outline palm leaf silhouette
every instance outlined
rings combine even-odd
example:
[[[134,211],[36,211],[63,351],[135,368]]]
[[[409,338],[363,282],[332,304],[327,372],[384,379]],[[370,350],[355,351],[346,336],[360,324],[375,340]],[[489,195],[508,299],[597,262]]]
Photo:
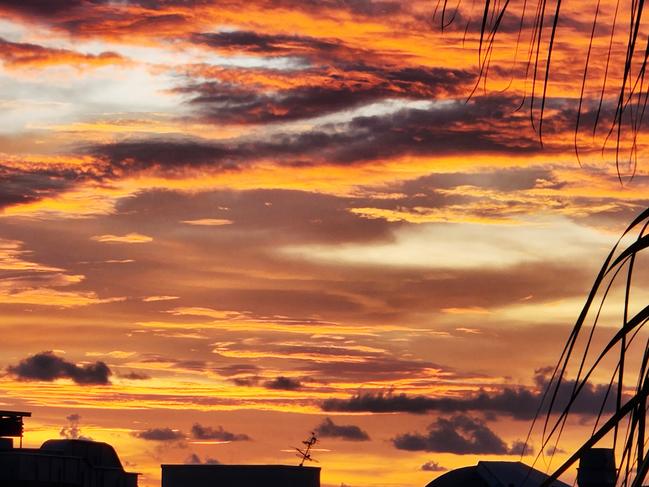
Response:
[[[581,63],[581,75],[578,80],[574,126],[574,150],[579,161],[579,134],[587,128],[592,135],[602,134],[604,152],[611,141],[620,182],[622,154],[627,158],[633,174],[636,170],[640,135],[648,102],[647,65],[649,58],[649,31],[644,0],[614,0],[608,3],[597,0],[464,0],[438,0],[432,17],[444,31],[457,22],[464,22],[464,41],[471,31],[476,33],[478,61],[478,77],[470,98],[482,87],[486,88],[494,55],[500,37],[516,32],[512,73],[519,63],[524,85],[522,106],[528,107],[531,123],[543,144],[549,103],[551,99],[549,88],[555,76],[560,75],[555,61],[557,53],[565,48],[559,41],[562,24],[569,24],[571,19],[566,8],[578,6],[589,21],[580,27],[580,35],[587,40],[586,47],[574,61]],[[545,449],[556,449],[570,425],[568,421],[594,381],[608,371],[610,379],[601,403],[593,405],[598,410],[591,433],[566,461],[553,469],[548,463],[546,470],[553,472],[542,487],[548,487],[576,463],[584,452],[604,440],[611,442],[619,458],[617,485],[641,487],[649,475],[649,456],[646,451],[646,416],[649,391],[649,336],[645,327],[649,319],[649,304],[635,309],[632,297],[639,263],[649,245],[649,208],[627,227],[604,261],[554,368],[528,436],[528,442],[536,428],[540,430],[541,444],[534,465],[544,460]],[[619,310],[613,322],[602,326],[603,315],[609,307]],[[576,370],[575,380],[567,380],[569,369]],[[519,60],[519,52],[526,53],[524,60]]]
[[[647,83],[647,64],[649,57],[648,25],[644,0],[613,0],[610,4],[599,0],[486,0],[477,3],[483,8],[475,8],[476,0],[457,0],[451,4],[446,0],[438,0],[432,17],[444,31],[455,22],[464,21],[465,38],[474,26],[477,30],[478,76],[472,96],[482,83],[486,84],[498,39],[514,30],[518,30],[515,46],[514,65],[520,64],[521,76],[525,79],[524,100],[529,109],[531,123],[543,145],[549,101],[549,87],[554,78],[562,74],[555,62],[556,55],[567,47],[559,43],[561,31],[567,32],[575,22],[575,17],[565,10],[569,7],[578,7],[581,15],[589,20],[580,24],[579,40],[588,40],[587,47],[577,54],[573,45],[569,54],[576,57],[573,61],[582,65],[574,124],[574,149],[579,160],[578,135],[588,126],[594,137],[598,132],[603,138],[602,150],[611,147],[620,179],[623,156],[629,163],[633,176],[637,164],[639,137],[643,123],[649,95]],[[519,60],[519,52],[526,52],[525,59]]]

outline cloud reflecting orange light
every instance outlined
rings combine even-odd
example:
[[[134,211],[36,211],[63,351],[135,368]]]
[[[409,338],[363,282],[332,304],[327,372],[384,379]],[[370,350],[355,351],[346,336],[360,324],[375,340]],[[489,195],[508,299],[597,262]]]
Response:
[[[89,436],[114,443],[131,469],[144,472],[143,487],[159,485],[159,463],[214,458],[226,463],[291,463],[281,451],[298,442],[329,414],[370,432],[362,451],[342,439],[322,438],[323,481],[325,485],[421,486],[440,473],[420,469],[431,461],[448,468],[474,463],[478,456],[397,450],[392,440],[401,433],[423,431],[446,411],[425,414],[322,411],[322,401],[369,392],[460,399],[514,385],[534,389],[533,370],[551,364],[602,256],[622,225],[646,204],[647,169],[639,163],[634,180],[620,185],[610,145],[602,150],[605,134],[584,129],[577,135],[581,168],[574,154],[574,103],[582,67],[573,59],[587,47],[590,19],[584,11],[567,11],[574,21],[561,30],[562,53],[555,58],[557,78],[550,86],[544,149],[530,123],[527,104],[517,111],[525,89],[523,58],[512,66],[517,32],[504,32],[493,58],[489,83],[466,102],[477,72],[476,31],[451,27],[443,35],[431,27],[431,2],[313,2],[309,1],[203,2],[57,2],[3,2],[0,28],[4,117],[0,112],[0,313],[4,340],[1,369],[49,349],[76,365],[104,361],[112,372],[110,386],[82,386],[67,379],[32,381],[10,374],[0,374],[4,408],[35,409],[29,442],[57,436],[67,415],[80,412]],[[132,434],[157,427],[186,432],[198,421],[251,435],[244,449],[236,442],[201,440],[157,444]],[[526,422],[472,411],[509,444],[525,436]],[[604,67],[598,55],[585,93],[595,104]],[[642,159],[649,151],[645,133],[635,142]],[[611,22],[612,8],[604,1],[601,22]],[[607,48],[606,37],[595,35],[596,51]],[[623,161],[623,177],[634,169]]]

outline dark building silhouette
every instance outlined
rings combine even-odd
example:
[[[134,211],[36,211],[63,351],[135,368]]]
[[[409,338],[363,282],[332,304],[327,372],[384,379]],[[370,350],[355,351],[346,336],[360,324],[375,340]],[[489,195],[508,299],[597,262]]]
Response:
[[[615,487],[616,483],[616,469],[614,452],[612,449],[600,448],[591,448],[582,455],[579,462],[577,481],[579,487]]]
[[[0,442],[6,446],[14,443],[8,438],[20,438],[22,447],[22,440],[24,428],[23,425],[23,417],[31,417],[31,412],[0,411]]]
[[[545,474],[520,462],[479,461],[477,465],[452,470],[429,483],[426,487],[538,487],[549,477]],[[560,481],[552,482],[552,487],[569,487],[568,485]]]
[[[162,487],[320,487],[320,468],[310,467],[275,465],[213,465],[162,465]]]
[[[137,474],[125,472],[117,454],[112,446],[106,443],[75,439],[48,440],[39,448],[13,448],[13,437],[20,437],[22,441],[23,429],[22,417],[32,416],[30,413],[0,411],[0,486],[5,487],[137,487]]]
[[[83,440],[48,440],[38,449],[27,448],[19,449],[12,448],[0,450],[0,484],[4,487],[137,487],[137,474],[125,472],[113,447],[106,443]]]

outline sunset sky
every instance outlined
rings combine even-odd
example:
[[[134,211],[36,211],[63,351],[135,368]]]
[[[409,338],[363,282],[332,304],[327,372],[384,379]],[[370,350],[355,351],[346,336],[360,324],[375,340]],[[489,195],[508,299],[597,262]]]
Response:
[[[602,151],[607,132],[586,128],[578,133],[579,160],[574,153],[575,116],[594,11],[569,1],[559,27],[557,52],[546,107],[543,147],[531,122],[525,77],[526,31],[518,51],[515,17],[501,32],[486,81],[468,99],[477,82],[479,22],[468,1],[452,26],[440,33],[433,0],[0,0],[0,408],[31,411],[24,444],[37,447],[46,438],[87,437],[114,444],[128,471],[142,472],[141,487],[158,487],[161,462],[299,463],[290,450],[316,430],[321,439],[316,453],[325,487],[421,487],[444,471],[485,459],[518,460],[539,396],[601,262],[627,223],[649,204],[648,140],[639,138],[637,172],[623,158],[618,175],[610,144]],[[592,122],[616,3],[604,1],[594,39],[593,66],[585,92],[584,123]],[[551,464],[563,459],[576,440],[568,437]],[[585,406],[574,424],[594,414]],[[546,455],[537,468],[545,470],[553,455]],[[614,45],[613,59],[623,55],[622,46]]]

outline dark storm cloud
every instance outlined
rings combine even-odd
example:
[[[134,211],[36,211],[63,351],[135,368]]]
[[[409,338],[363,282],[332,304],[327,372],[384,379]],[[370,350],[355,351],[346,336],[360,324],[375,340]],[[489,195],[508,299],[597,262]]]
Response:
[[[7,11],[30,15],[43,17],[63,13],[91,3],[85,0],[0,0],[0,9]]]
[[[246,151],[242,148],[233,148],[223,145],[191,140],[168,140],[156,139],[154,140],[129,141],[98,146],[89,148],[88,152],[103,159],[107,164],[105,168],[106,176],[115,176],[128,172],[134,172],[145,169],[156,168],[162,171],[176,168],[198,166],[209,166],[215,170],[227,170],[236,169],[237,165],[232,163],[227,159],[246,157]]]
[[[87,175],[73,170],[38,169],[34,168],[26,169],[0,165],[0,183],[2,187],[0,194],[0,208],[16,204],[33,202],[68,190],[76,183],[87,179]]]
[[[290,75],[284,74],[291,81],[288,88],[271,89],[256,85],[260,81],[252,81],[255,86],[248,87],[238,83],[252,73],[260,79],[279,75],[275,70],[262,68],[207,70],[199,70],[201,80],[206,76],[220,81],[196,82],[190,76],[184,86],[179,86],[177,92],[194,95],[190,102],[198,108],[200,114],[215,122],[254,123],[303,119],[332,113],[388,98],[419,99],[447,98],[450,94],[465,94],[474,81],[476,74],[468,70],[421,66],[404,67],[386,59],[384,53],[348,45],[342,39],[263,33],[243,30],[193,34],[190,38],[191,42],[228,54],[244,53],[274,57],[278,55],[304,61],[293,66]],[[337,5],[337,11],[345,7]]]
[[[393,444],[397,449],[411,451],[422,451],[461,454],[487,454],[504,455],[509,453],[509,449],[504,441],[500,438],[481,420],[464,415],[457,415],[448,419],[444,418],[439,418],[430,425],[426,433],[409,433],[397,436],[392,440]]]
[[[249,53],[273,57],[280,55],[304,61],[294,66],[290,75],[283,74],[292,80],[292,88],[263,92],[259,86],[254,90],[238,85],[231,85],[223,81],[237,82],[250,74],[256,74],[262,79],[267,75],[277,75],[277,71],[261,68],[226,68],[200,72],[208,78],[213,78],[222,82],[194,83],[190,77],[185,86],[178,87],[178,92],[197,93],[194,102],[210,101],[221,102],[219,94],[234,92],[250,103],[256,99],[260,106],[265,100],[271,108],[273,104],[291,107],[291,101],[298,102],[312,98],[332,99],[335,94],[346,97],[342,101],[353,102],[346,108],[351,108],[361,102],[380,98],[429,99],[452,94],[464,95],[475,79],[475,73],[465,69],[419,66],[402,66],[388,62],[382,54],[370,50],[348,45],[341,39],[278,34],[267,34],[250,31],[225,31],[214,33],[197,33],[191,36],[192,42],[226,53]],[[231,105],[222,107],[223,111],[236,108],[237,100]],[[309,88],[320,88],[309,96]],[[358,99],[351,98],[355,94]]]
[[[404,109],[394,114],[358,117],[346,123],[325,126],[306,132],[277,134],[268,140],[251,140],[241,139],[220,143],[189,139],[175,140],[154,139],[121,142],[90,147],[84,151],[103,161],[106,177],[153,168],[163,171],[171,171],[183,168],[200,167],[220,171],[234,170],[260,159],[281,160],[283,164],[316,164],[330,163],[346,165],[411,155],[443,155],[480,152],[493,153],[528,154],[537,152],[540,148],[535,138],[526,138],[516,131],[511,140],[495,140],[493,130],[482,124],[494,118],[507,118],[504,100],[484,99],[471,108],[460,102],[424,109]]]
[[[361,16],[376,17],[392,15],[404,10],[404,4],[398,1],[390,0],[260,0],[257,4],[264,7],[276,9],[280,8],[284,9],[308,11],[317,13],[325,10],[344,11]],[[170,7],[182,7],[195,8],[206,5],[215,5],[214,0],[128,0],[129,4],[139,5],[151,9],[162,9]],[[226,2],[225,5],[238,6],[237,2]]]
[[[94,37],[120,37],[142,33],[151,36],[176,40],[191,27],[194,17],[200,17],[202,9],[216,7],[215,2],[206,0],[126,0],[118,2],[107,0],[0,0],[0,12],[17,15],[27,19],[42,22],[77,36]],[[257,6],[263,9],[274,10],[281,8],[305,12],[314,15],[326,15],[326,12],[345,12],[358,17],[380,18],[396,14],[404,10],[402,2],[361,0],[346,1],[336,0],[271,0],[262,0]],[[225,9],[238,10],[242,8],[238,2],[223,2],[218,5]]]
[[[34,355],[22,360],[16,365],[11,365],[7,368],[7,372],[20,380],[33,381],[41,381],[50,382],[59,379],[71,379],[76,383],[82,385],[109,385],[112,372],[104,362],[98,361],[94,363],[78,365],[57,356],[52,351],[46,351]]]
[[[495,153],[516,155],[531,154],[539,150],[538,141],[532,136],[522,136],[518,126],[525,122],[509,120],[497,140],[491,124],[497,121],[504,123],[512,116],[508,99],[495,97],[481,97],[474,100],[469,106],[463,102],[447,102],[424,109],[406,108],[395,113],[354,118],[348,122],[324,125],[303,133],[279,133],[270,138],[255,139],[239,138],[216,142],[192,138],[151,138],[80,147],[78,153],[96,158],[92,169],[68,168],[44,169],[29,169],[0,166],[0,179],[5,189],[0,197],[0,206],[28,202],[59,194],[83,183],[109,181],[145,171],[151,171],[171,177],[182,177],[183,171],[204,170],[216,173],[245,170],[260,160],[273,161],[283,166],[351,165],[411,156],[435,156],[477,153]],[[421,196],[431,184],[441,189],[463,184],[494,188],[503,191],[523,189],[535,184],[557,189],[562,185],[555,176],[541,169],[497,171],[472,175],[441,175],[404,184],[402,190],[417,195],[416,207],[427,206]],[[446,202],[460,204],[468,197],[429,192],[429,204],[437,206]],[[408,201],[384,200],[371,205],[408,207]],[[356,223],[362,219],[351,217]]]
[[[385,0],[272,0],[269,4],[275,7],[281,6],[286,8],[320,12],[323,10],[331,10],[338,11],[343,10],[348,11],[354,15],[370,17],[381,17],[395,15],[405,10],[405,4],[399,1]]]
[[[347,11],[356,15],[369,16],[379,16],[392,15],[404,9],[403,3],[391,0],[261,0],[256,4],[274,9],[281,8],[317,12],[324,10]],[[215,5],[214,0],[126,0],[130,4],[137,5],[154,10],[162,10],[171,7],[199,8],[208,5]],[[238,6],[237,2],[225,2],[225,5]]]
[[[476,152],[521,154],[534,153],[540,150],[537,139],[524,137],[514,128],[518,125],[512,121],[512,140],[502,136],[497,140],[493,137],[494,131],[482,124],[498,118],[506,119],[510,115],[502,100],[484,99],[476,102],[475,107],[469,107],[464,103],[452,102],[442,105],[434,105],[427,109],[407,108],[391,114],[373,116],[357,117],[346,123],[331,125],[302,134],[277,136],[274,143],[258,144],[255,148],[257,153],[272,157],[283,157],[286,162],[311,160],[315,164],[326,162],[344,165],[377,160],[382,160],[409,155],[445,155]]]
[[[359,427],[355,425],[336,425],[331,418],[326,418],[323,422],[318,425],[315,430],[316,434],[320,437],[340,438],[341,439],[351,441],[369,441],[370,439],[369,435]]]
[[[451,103],[426,109],[405,109],[390,115],[355,118],[347,123],[323,126],[304,133],[281,133],[268,140],[235,139],[225,142],[213,142],[197,139],[152,139],[125,141],[82,148],[79,153],[96,157],[96,163],[92,170],[74,168],[38,169],[25,169],[0,165],[0,180],[3,184],[0,206],[8,206],[54,196],[85,182],[100,182],[128,176],[143,171],[153,171],[173,177],[182,175],[182,170],[203,169],[213,172],[225,172],[242,170],[260,160],[273,160],[285,165],[355,164],[410,155],[437,155],[479,152],[521,154],[534,152],[539,148],[536,140],[518,136],[515,141],[496,141],[490,128],[481,128],[490,118],[505,117],[504,102],[490,99],[477,102],[475,110],[466,108],[463,103]],[[441,188],[462,184],[488,186],[503,190],[523,189],[534,179],[556,188],[561,184],[540,169],[528,171],[494,172],[491,177],[483,173],[474,175],[437,175],[435,183]],[[428,180],[423,179],[403,186],[405,191],[410,187],[428,185]],[[442,201],[445,197],[434,194],[435,201]],[[385,201],[383,205],[405,203]],[[330,105],[324,102],[322,108]]]
[[[205,45],[219,50],[234,51],[241,51],[268,54],[290,54],[298,52],[325,51],[334,51],[340,48],[342,44],[337,40],[329,40],[297,35],[265,34],[253,31],[224,31],[213,33],[196,33],[191,38],[192,42]]]
[[[294,10],[302,10],[318,12],[324,10],[347,11],[357,15],[370,16],[378,16],[393,15],[403,10],[404,6],[402,2],[391,0],[261,0],[260,4],[264,6],[275,8],[284,8]],[[181,6],[193,8],[203,5],[214,5],[214,0],[129,0],[130,3],[153,9],[160,9],[172,6]],[[237,5],[235,2],[230,5]]]
[[[308,86],[296,88],[272,94],[246,88],[218,83],[205,83],[186,87],[182,92],[198,94],[190,101],[193,105],[198,107],[200,117],[216,123],[232,123],[249,124],[296,120],[312,118],[352,108],[381,99],[386,95],[386,91],[373,89],[357,90],[345,86],[339,87]]]
[[[291,378],[283,376],[279,376],[274,379],[264,383],[264,387],[269,389],[282,390],[292,391],[301,389],[302,385],[298,379]]]
[[[191,429],[191,435],[193,439],[200,440],[209,440],[228,441],[232,442],[237,441],[250,441],[251,439],[247,434],[237,434],[226,431],[221,425],[215,428],[195,423]]]
[[[27,20],[45,23],[56,29],[63,30],[74,36],[97,37],[117,37],[142,33],[150,35],[154,33],[160,37],[167,35],[178,34],[189,20],[189,16],[176,12],[166,13],[153,10],[133,9],[131,5],[137,5],[138,2],[114,2],[108,0],[0,0],[0,12],[17,15]],[[159,7],[163,7],[165,2],[156,2]]]
[[[185,435],[181,432],[177,430],[166,427],[164,428],[153,428],[138,432],[133,433],[133,436],[144,440],[164,442],[181,441],[185,439]]]
[[[448,413],[477,411],[508,415],[521,420],[533,419],[541,404],[543,393],[548,385],[547,369],[539,370],[535,378],[536,388],[514,388],[506,387],[496,393],[483,391],[476,395],[465,398],[433,398],[425,396],[412,396],[404,394],[380,393],[360,393],[348,399],[327,399],[322,404],[322,410],[327,411],[364,412],[386,413],[391,412],[404,412],[420,414],[434,411]],[[574,414],[585,415],[597,415],[606,398],[605,412],[614,411],[616,394],[613,390],[607,395],[608,386],[588,384],[582,391],[579,398],[571,409]],[[567,380],[562,383],[554,408],[555,411],[561,411],[566,404],[574,386],[574,381]],[[542,412],[547,410],[547,400]]]
[[[340,136],[341,145],[329,159],[342,165],[356,162],[386,159],[408,155],[447,155],[463,153],[493,153],[530,154],[538,152],[540,148],[537,139],[520,129],[522,124],[513,119],[508,103],[501,99],[486,97],[472,105],[461,102],[451,102],[426,109],[405,109],[395,113],[383,116],[357,117],[347,125],[345,134]],[[498,139],[494,137],[494,129],[483,125],[499,119],[507,123],[508,128],[500,131]]]
[[[259,87],[249,87],[214,81],[198,83],[191,82],[175,91],[191,96],[190,103],[196,107],[200,117],[218,123],[232,123],[245,124],[295,120],[312,118],[354,108],[388,98],[414,99],[421,98],[429,99],[444,94],[462,93],[473,79],[473,75],[465,71],[449,69],[420,67],[407,68],[370,66],[358,63],[340,67],[348,73],[344,78],[336,79],[331,72],[317,70],[308,74],[316,74],[330,81],[316,85],[299,86],[276,91],[264,91]]]

